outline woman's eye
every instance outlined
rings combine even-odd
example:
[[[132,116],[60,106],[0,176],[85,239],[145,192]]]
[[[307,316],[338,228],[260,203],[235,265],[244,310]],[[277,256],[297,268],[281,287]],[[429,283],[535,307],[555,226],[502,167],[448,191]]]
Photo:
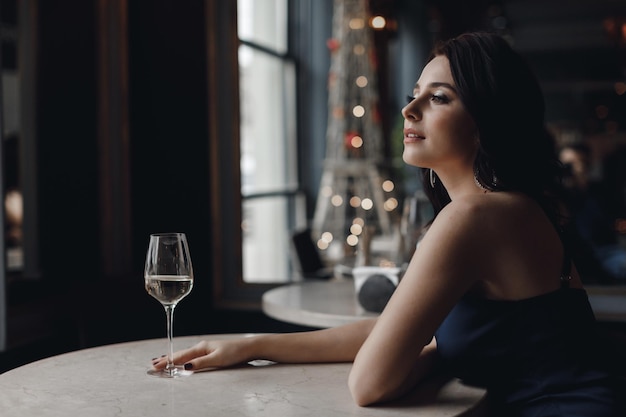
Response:
[[[448,101],[447,97],[437,94],[433,94],[431,97],[431,101],[435,102],[436,103],[447,103]]]
[[[410,104],[415,98],[411,95],[407,95],[406,98],[407,104]]]

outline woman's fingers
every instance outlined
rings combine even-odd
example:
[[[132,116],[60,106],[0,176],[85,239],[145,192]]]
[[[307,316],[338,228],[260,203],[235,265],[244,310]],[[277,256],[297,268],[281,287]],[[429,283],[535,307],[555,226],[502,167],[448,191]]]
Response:
[[[174,364],[183,364],[195,358],[200,357],[206,355],[210,353],[207,342],[203,341],[187,349],[175,352],[173,360]]]
[[[199,356],[205,355],[210,352],[208,352],[207,347],[208,347],[207,342],[203,341],[187,349],[181,350],[174,353],[173,362],[178,365],[183,364]],[[160,369],[164,368],[167,364],[167,355],[163,355],[160,357],[152,359],[152,366],[156,369]]]
[[[203,341],[189,348],[174,353],[173,362],[177,365],[184,365],[187,370],[196,370],[208,368],[226,367],[249,361],[241,347],[240,341],[224,341]],[[156,369],[163,369],[167,364],[167,355],[153,359],[152,365]]]
[[[153,358],[152,360],[152,364],[153,368],[157,369],[157,370],[165,367],[167,362],[167,358],[166,355],[162,355],[161,357]]]
[[[238,356],[238,350],[233,348],[238,345],[236,341],[213,341],[205,343],[201,346],[195,346],[189,350],[188,355],[182,354],[180,358],[183,362],[186,369],[191,369],[195,370],[220,367],[221,368],[231,366],[244,360]]]

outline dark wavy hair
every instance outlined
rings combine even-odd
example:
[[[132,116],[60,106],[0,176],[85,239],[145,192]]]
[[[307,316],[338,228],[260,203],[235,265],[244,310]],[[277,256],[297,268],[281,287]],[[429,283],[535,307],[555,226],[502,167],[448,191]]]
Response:
[[[559,161],[554,140],[545,125],[545,106],[543,94],[536,77],[521,55],[516,52],[505,39],[495,34],[484,32],[464,34],[436,45],[429,60],[442,55],[448,57],[452,75],[461,100],[477,126],[479,138],[479,147],[474,164],[475,179],[485,188],[494,191],[520,191],[536,200],[553,222],[558,223],[559,217],[557,196],[560,188],[562,167]],[[431,187],[429,169],[422,169],[423,188],[433,205],[435,216],[451,199],[440,181],[435,181],[435,186]]]

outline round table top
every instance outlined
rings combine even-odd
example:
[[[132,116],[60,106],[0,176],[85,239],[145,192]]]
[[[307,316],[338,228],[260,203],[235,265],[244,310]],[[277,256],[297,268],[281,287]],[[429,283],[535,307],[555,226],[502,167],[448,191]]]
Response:
[[[321,328],[337,326],[375,316],[379,314],[365,311],[357,299],[353,279],[342,279],[323,281],[305,281],[281,286],[265,292],[262,299],[262,306],[264,313],[273,318],[283,321],[300,325]],[[604,322],[626,322],[626,286],[587,286],[590,303],[598,320]]]
[[[166,339],[154,339],[103,346],[72,352],[48,358],[19,367],[0,375],[0,409],[3,417],[45,416],[135,416],[193,416],[197,415],[273,417],[292,416],[330,417],[335,416],[457,416],[480,405],[484,390],[463,385],[457,380],[434,380],[423,384],[412,394],[402,400],[377,407],[359,407],[352,400],[346,383],[351,364],[277,364],[257,361],[243,366],[226,369],[198,372],[188,377],[172,379],[157,378],[146,374],[152,357],[159,356],[168,349]],[[246,335],[206,335],[174,338],[175,350],[190,346],[203,339],[241,337]]]
[[[283,321],[308,326],[321,328],[338,326],[366,318],[377,317],[377,313],[368,312],[359,304],[352,279],[335,279],[328,281],[309,281],[282,286],[265,292],[262,299],[262,306],[264,313],[271,317]]]

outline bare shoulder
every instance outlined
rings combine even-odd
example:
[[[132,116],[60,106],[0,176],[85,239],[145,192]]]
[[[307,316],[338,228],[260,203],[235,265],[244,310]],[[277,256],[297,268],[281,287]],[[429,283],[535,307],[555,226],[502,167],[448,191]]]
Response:
[[[529,222],[537,222],[536,226],[545,226],[546,217],[543,211],[537,203],[529,197],[520,193],[499,192],[482,195],[471,195],[456,199],[448,204],[441,212],[435,222],[444,224],[458,229],[459,233],[479,231],[485,234],[491,231],[502,232],[502,227],[516,227],[522,223],[527,227]]]
[[[541,209],[530,199],[522,195],[513,193],[493,193],[489,194],[469,195],[452,201],[442,209],[435,219],[424,237],[415,255],[422,268],[431,266],[440,278],[444,270],[452,281],[465,280],[467,285],[485,276],[485,264],[491,264],[495,252],[501,247],[508,246],[517,239],[519,234],[523,229],[520,224],[527,226],[537,220],[528,220],[534,216],[541,218]]]
[[[477,274],[476,280],[482,282],[485,287],[486,295],[498,298],[522,298],[549,290],[558,285],[561,271],[563,255],[563,246],[557,231],[537,202],[531,198],[519,193],[498,192],[487,195],[474,195],[455,200],[443,209],[432,226],[433,240],[438,241],[447,236],[452,238],[457,242],[448,248],[460,258]]]

